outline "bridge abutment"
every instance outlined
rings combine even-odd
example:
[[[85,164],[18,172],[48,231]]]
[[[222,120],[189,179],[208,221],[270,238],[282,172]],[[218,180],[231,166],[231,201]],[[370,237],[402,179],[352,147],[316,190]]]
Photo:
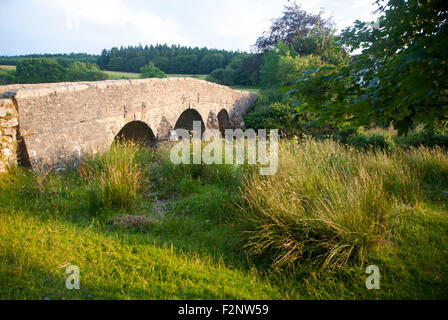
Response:
[[[13,166],[17,164],[17,145],[18,147],[17,138],[17,134],[19,122],[18,121],[18,114],[13,99],[0,99],[0,172],[6,172],[9,166]]]

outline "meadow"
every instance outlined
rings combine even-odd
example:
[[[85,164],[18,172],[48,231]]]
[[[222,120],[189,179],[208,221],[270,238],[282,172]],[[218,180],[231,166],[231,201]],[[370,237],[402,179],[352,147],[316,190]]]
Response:
[[[170,145],[161,145],[156,151],[130,144],[112,146],[109,152],[85,158],[80,166],[60,172],[14,168],[0,179],[0,299],[332,299],[446,299],[448,284],[448,155],[445,149],[437,147],[397,147],[392,150],[347,146],[332,140],[305,139],[281,141],[279,153],[279,171],[273,176],[260,176],[255,165],[173,165],[169,158]],[[377,264],[381,273],[381,290],[366,290],[366,265]],[[65,289],[65,267],[71,264],[80,268],[81,290]]]
[[[0,65],[0,71],[1,69],[6,70],[15,70],[16,68],[16,66],[12,65]]]

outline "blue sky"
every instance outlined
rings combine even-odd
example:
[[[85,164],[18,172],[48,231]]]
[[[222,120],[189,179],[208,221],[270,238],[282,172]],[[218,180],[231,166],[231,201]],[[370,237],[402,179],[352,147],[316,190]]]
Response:
[[[234,50],[249,51],[259,35],[269,27],[272,19],[280,16],[286,0],[128,0],[2,0],[2,17],[0,21],[0,55],[10,55],[36,53],[56,53],[83,52],[99,54],[102,49],[115,46],[164,43]],[[374,0],[298,0],[304,9],[310,12],[317,12],[322,8],[326,10],[327,16],[332,15],[339,29],[349,26],[357,19],[370,21],[374,19]]]

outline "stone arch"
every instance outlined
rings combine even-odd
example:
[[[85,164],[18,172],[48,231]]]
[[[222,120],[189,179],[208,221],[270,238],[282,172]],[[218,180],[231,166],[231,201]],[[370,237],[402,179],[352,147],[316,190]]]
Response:
[[[191,131],[193,130],[193,121],[200,121],[201,123],[201,128],[202,134],[205,130],[205,125],[201,115],[200,114],[197,110],[193,109],[187,109],[181,114],[176,122],[174,129],[181,129],[179,128],[185,129]]]
[[[139,121],[131,121],[126,124],[119,132],[116,136],[114,140],[115,141],[131,140],[143,145],[148,146],[156,146],[157,142],[156,138],[152,130],[145,122]]]
[[[232,124],[231,124],[229,115],[226,109],[222,109],[218,114],[217,117],[218,121],[219,129],[222,133],[224,136],[225,130],[225,129],[229,129],[232,128]]]

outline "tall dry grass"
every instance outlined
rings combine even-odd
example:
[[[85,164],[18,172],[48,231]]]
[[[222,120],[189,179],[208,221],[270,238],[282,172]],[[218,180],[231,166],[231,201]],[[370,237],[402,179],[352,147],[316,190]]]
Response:
[[[324,268],[341,266],[350,261],[365,262],[373,247],[388,240],[390,230],[389,219],[397,204],[413,204],[423,197],[425,183],[432,179],[448,179],[448,156],[444,150],[423,148],[407,150],[398,149],[394,152],[378,151],[362,151],[344,146],[330,140],[319,142],[308,139],[300,143],[281,142],[279,153],[279,169],[276,175],[263,177],[254,172],[246,176],[241,187],[242,200],[240,204],[241,217],[246,224],[249,236],[246,248],[251,254],[260,255],[271,259],[273,267],[292,265],[299,260],[306,259],[320,265]]]
[[[82,179],[90,186],[90,197],[89,201],[92,210],[99,213],[106,207],[123,209],[128,211],[134,208],[141,193],[146,191],[149,173],[148,169],[150,158],[147,159],[149,151],[141,149],[144,148],[130,141],[125,143],[114,143],[108,152],[90,157],[86,162],[81,165],[80,172]]]

